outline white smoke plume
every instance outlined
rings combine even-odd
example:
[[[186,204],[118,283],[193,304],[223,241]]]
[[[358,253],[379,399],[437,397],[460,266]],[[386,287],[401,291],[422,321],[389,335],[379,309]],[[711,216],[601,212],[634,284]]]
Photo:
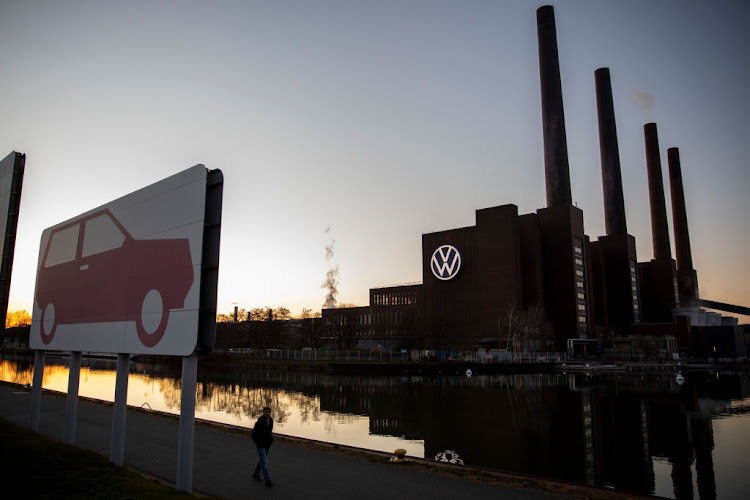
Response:
[[[337,295],[338,293],[337,286],[339,282],[339,267],[333,262],[335,240],[330,237],[331,228],[329,225],[324,232],[325,234],[329,235],[329,240],[325,247],[325,257],[328,264],[328,269],[325,279],[321,285],[321,287],[327,291],[323,308],[335,308],[337,305]]]
[[[637,111],[640,112],[648,112],[652,110],[654,105],[654,96],[651,94],[646,92],[635,90],[633,94],[634,103]]]

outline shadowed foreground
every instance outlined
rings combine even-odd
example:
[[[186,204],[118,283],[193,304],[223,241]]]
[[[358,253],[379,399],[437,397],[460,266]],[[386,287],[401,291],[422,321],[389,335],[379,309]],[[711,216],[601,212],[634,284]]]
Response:
[[[630,496],[599,489],[521,476],[503,474],[467,467],[443,466],[424,460],[414,460],[405,464],[390,464],[386,454],[278,436],[269,454],[269,464],[276,486],[270,489],[252,480],[250,474],[257,458],[248,429],[197,422],[195,430],[193,493],[215,497],[242,499],[251,497],[324,499],[337,498],[380,499],[396,496],[400,498],[506,498],[535,499],[580,498],[626,498]],[[154,478],[173,487],[176,480],[179,419],[159,413],[128,408],[124,470],[108,463],[112,413],[112,404],[79,398],[76,448],[59,443],[63,432],[66,395],[45,391],[42,398],[40,426],[40,436],[15,429],[6,423],[0,426],[4,477],[13,478],[25,497],[58,497],[159,498],[177,493],[149,479]],[[0,417],[21,427],[28,427],[30,394],[29,389],[2,383],[0,387]],[[124,484],[131,485],[139,491],[126,490]],[[130,469],[144,473],[147,478],[141,477]]]

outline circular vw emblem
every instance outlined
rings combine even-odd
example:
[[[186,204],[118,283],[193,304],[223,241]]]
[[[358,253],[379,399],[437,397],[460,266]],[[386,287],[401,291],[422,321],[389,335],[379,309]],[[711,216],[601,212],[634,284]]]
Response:
[[[449,280],[456,276],[461,266],[461,256],[458,250],[454,247],[450,245],[443,245],[434,252],[431,259],[431,268],[434,275],[441,280]]]

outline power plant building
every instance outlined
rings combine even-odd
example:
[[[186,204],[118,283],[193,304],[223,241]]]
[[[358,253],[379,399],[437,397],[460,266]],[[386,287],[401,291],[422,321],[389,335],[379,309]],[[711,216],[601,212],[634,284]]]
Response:
[[[669,171],[677,260],[672,260],[656,124],[644,125],[654,253],[653,261],[638,263],[635,239],[627,230],[610,74],[606,67],[595,72],[606,234],[593,243],[585,233],[583,211],[572,204],[565,126],[554,13],[552,6],[539,7],[537,15],[547,206],[529,214],[519,214],[517,206],[510,204],[476,210],[475,225],[422,234],[422,284],[371,289],[369,308],[360,308],[364,318],[352,319],[359,327],[355,343],[361,347],[385,346],[416,347],[440,350],[466,350],[484,346],[524,351],[564,351],[575,338],[585,342],[630,336],[673,335],[682,349],[690,347],[690,317],[700,317],[700,306],[710,307],[709,302],[699,300],[697,276],[692,263],[678,149],[668,149]],[[324,320],[341,323],[345,309],[323,309]],[[750,315],[749,309],[722,304],[729,311]]]
[[[583,211],[572,205],[565,125],[553,7],[541,7],[537,12],[547,206],[532,214],[519,215],[515,204],[476,210],[476,226],[426,234],[422,238],[425,334],[434,348],[470,348],[478,344],[503,346],[523,350],[564,350],[569,338],[588,338],[592,336],[593,303],[590,299],[593,282],[588,247],[589,240],[584,232]],[[511,339],[519,345],[507,345]]]

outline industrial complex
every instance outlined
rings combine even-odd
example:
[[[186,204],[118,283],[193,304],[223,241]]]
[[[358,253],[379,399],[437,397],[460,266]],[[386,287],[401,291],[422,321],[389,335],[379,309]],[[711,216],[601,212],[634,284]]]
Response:
[[[744,357],[747,353],[744,332],[735,318],[708,311],[704,308],[749,315],[749,308],[700,299],[697,274],[693,267],[678,148],[668,149],[669,186],[671,195],[676,261],[672,256],[656,123],[643,125],[651,212],[654,260],[638,262],[635,239],[627,230],[611,81],[608,67],[595,72],[606,234],[593,241],[584,231],[584,214],[572,201],[554,10],[550,5],[537,9],[537,19],[547,206],[533,213],[519,214],[517,206],[509,204],[476,210],[475,225],[422,234],[422,283],[370,289],[370,304],[364,307],[323,309],[322,317],[330,325],[348,325],[352,330],[351,343],[362,348],[420,348],[438,351],[482,349],[531,352],[550,351],[618,356],[677,357],[680,353],[708,357]]]

